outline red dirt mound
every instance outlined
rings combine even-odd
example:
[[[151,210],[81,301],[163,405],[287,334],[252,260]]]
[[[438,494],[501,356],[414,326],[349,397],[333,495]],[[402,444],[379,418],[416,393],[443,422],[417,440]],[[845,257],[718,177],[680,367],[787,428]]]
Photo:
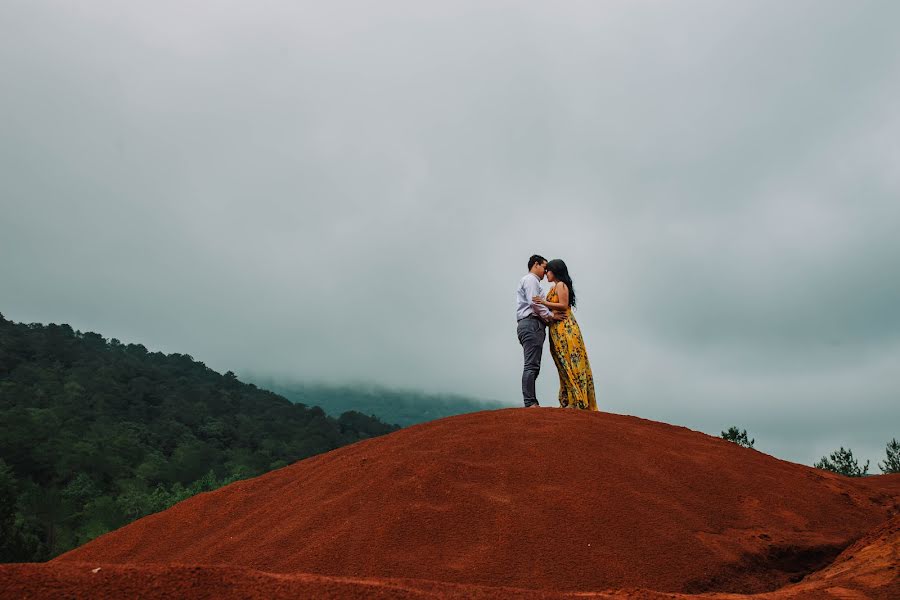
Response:
[[[521,600],[692,600],[698,596],[655,592],[648,590],[614,590],[603,592],[559,592],[454,584],[420,580],[367,578],[361,579],[303,574],[271,574],[238,567],[218,566],[100,565],[93,563],[56,562],[42,564],[0,565],[0,598],[15,598],[19,600],[54,598],[142,598],[146,600],[177,598],[228,600],[286,600],[298,598],[334,599],[451,600],[505,600],[512,597]],[[900,514],[847,548],[832,565],[797,584],[759,595],[703,594],[705,600],[810,600],[823,598],[861,600],[896,600],[900,595]]]
[[[334,599],[453,600],[586,600],[692,600],[698,596],[656,592],[649,590],[610,590],[603,592],[558,592],[444,583],[424,580],[369,578],[364,579],[304,574],[272,574],[238,567],[220,566],[99,565],[95,563],[56,562],[42,564],[0,565],[0,598],[15,598],[19,600],[54,598],[142,598],[146,600],[177,598],[228,600],[286,600],[298,598]],[[832,565],[797,584],[759,595],[703,594],[704,600],[815,600],[824,598],[858,600],[895,600],[900,597],[900,514],[868,534],[844,551]]]
[[[812,574],[799,584],[780,591],[787,594],[793,592],[829,592],[821,597],[869,598],[873,599],[896,600],[900,597],[900,513],[847,548],[832,565],[821,571]]]
[[[470,585],[503,586],[555,593],[639,588],[669,592],[761,592],[776,590],[830,564],[846,547],[900,510],[900,475],[850,479],[784,461],[694,431],[626,416],[575,411],[510,409],[463,415],[424,424],[308,459],[263,476],[200,495],[106,535],[53,561],[47,568],[69,562],[131,565],[136,573],[159,568],[148,565],[226,565],[269,573],[324,575],[375,580],[403,578]]]

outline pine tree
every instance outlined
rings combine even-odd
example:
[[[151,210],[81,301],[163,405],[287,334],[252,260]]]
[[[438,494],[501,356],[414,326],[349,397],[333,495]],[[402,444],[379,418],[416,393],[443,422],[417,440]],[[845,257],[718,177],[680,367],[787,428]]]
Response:
[[[746,430],[739,430],[737,427],[731,426],[727,432],[723,431],[720,436],[726,440],[747,448],[753,448],[756,439],[748,439],[748,435]]]
[[[900,442],[893,438],[886,446],[886,455],[887,457],[884,463],[877,463],[882,472],[886,474],[893,473],[900,473]]]
[[[833,452],[829,457],[824,457],[814,465],[814,467],[830,471],[847,476],[854,477],[860,477],[866,475],[869,467],[869,460],[861,470],[857,461],[853,456],[852,450],[841,447],[838,451]]]

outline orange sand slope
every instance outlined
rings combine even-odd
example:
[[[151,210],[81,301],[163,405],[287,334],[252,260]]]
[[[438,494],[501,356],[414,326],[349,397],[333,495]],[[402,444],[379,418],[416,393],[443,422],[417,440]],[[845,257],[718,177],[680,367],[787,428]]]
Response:
[[[686,594],[672,594],[642,590],[611,590],[603,592],[556,592],[396,579],[359,579],[303,574],[269,574],[236,567],[209,567],[134,565],[101,565],[72,562],[48,564],[0,565],[0,596],[12,598],[144,598],[149,599],[186,598],[218,600],[292,600],[298,598],[334,599],[455,600],[505,600],[513,597],[522,600],[574,600],[583,599],[632,600],[695,599],[699,597]],[[832,565],[801,582],[770,593],[755,595],[718,594],[702,595],[705,600],[805,600],[818,598],[896,600],[900,591],[896,570],[900,556],[900,514],[847,549]]]
[[[280,597],[279,593],[334,597],[493,597],[564,598],[571,592],[598,592],[595,597],[673,598],[654,592],[756,594],[778,590],[771,598],[855,597],[900,598],[897,551],[900,523],[892,515],[900,512],[900,475],[850,479],[773,458],[697,432],[631,417],[574,411],[509,409],[464,415],[424,424],[308,459],[263,476],[200,495],[102,537],[47,564],[2,567],[0,577],[8,589],[50,590],[49,585],[88,586],[99,593],[127,595],[126,585],[177,595],[229,597],[225,590],[243,590],[234,597]]]

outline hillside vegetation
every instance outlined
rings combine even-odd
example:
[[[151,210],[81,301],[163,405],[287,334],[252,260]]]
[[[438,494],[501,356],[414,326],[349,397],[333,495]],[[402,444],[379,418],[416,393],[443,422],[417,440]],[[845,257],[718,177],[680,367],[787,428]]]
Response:
[[[374,418],[351,411],[332,418],[319,408],[292,402],[276,394],[239,381],[233,373],[219,374],[188,355],[150,352],[140,344],[124,344],[92,332],[75,331],[68,325],[17,324],[0,317],[0,562],[46,560],[138,518],[163,509],[198,492],[214,489],[234,480],[255,476],[298,460],[397,429]]]

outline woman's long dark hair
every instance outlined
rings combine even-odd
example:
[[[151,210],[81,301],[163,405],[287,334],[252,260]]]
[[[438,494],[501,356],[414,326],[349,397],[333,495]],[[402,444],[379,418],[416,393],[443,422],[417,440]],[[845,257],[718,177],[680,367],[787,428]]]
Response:
[[[569,304],[572,308],[576,306],[576,298],[573,284],[566,265],[562,259],[553,259],[547,263],[546,270],[553,272],[555,278],[560,281],[564,282],[568,288],[569,292]]]

